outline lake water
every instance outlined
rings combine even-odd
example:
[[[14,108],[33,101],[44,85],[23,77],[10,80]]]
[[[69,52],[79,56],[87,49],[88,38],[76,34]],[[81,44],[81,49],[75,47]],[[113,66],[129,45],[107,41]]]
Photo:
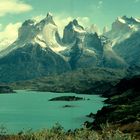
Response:
[[[92,112],[95,113],[100,109],[103,107],[104,103],[102,102],[105,98],[102,98],[97,95],[82,95],[71,93],[54,93],[44,92],[26,91],[20,90],[15,94],[1,94],[0,97],[0,125],[4,125],[8,130],[9,133],[13,133],[17,132],[21,130],[27,130],[31,128],[35,130],[46,128],[50,128],[55,125],[54,124],[58,123],[62,125],[65,129],[65,130],[78,128],[82,127],[83,123],[88,120],[89,121],[93,121],[85,116]],[[89,99],[91,100],[71,101],[47,101],[50,99],[54,97],[63,96],[70,96],[68,95],[73,95],[79,97],[84,97],[85,99]],[[65,105],[70,105],[74,106],[74,107],[67,108],[69,107],[64,108]]]

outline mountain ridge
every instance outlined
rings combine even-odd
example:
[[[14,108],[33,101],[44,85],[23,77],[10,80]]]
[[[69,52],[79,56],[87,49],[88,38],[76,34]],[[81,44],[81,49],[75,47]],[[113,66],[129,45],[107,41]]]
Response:
[[[134,64],[135,59],[140,59],[136,52],[139,50],[139,46],[140,42],[138,40],[134,50],[131,49],[134,44],[136,36],[138,39],[139,33],[140,23],[138,19],[132,18],[128,18],[125,16],[117,18],[115,22],[112,25],[112,29],[104,34],[100,36],[98,33],[88,32],[85,28],[80,25],[76,19],[67,24],[64,29],[64,33],[62,39],[59,34],[59,31],[51,13],[48,13],[45,18],[38,22],[31,20],[26,20],[18,30],[18,39],[12,44],[5,49],[0,52],[0,62],[1,66],[0,73],[0,77],[1,81],[7,81],[10,76],[11,82],[21,80],[33,79],[38,77],[56,74],[59,74],[80,68],[96,67],[103,68],[124,69],[128,69],[130,65]],[[134,55],[132,60],[127,61],[130,57],[130,55]],[[129,50],[128,52],[124,53],[125,47]],[[127,38],[124,38],[127,34],[131,35]],[[137,66],[139,67],[140,63],[137,62]],[[6,78],[4,73],[8,75]],[[20,73],[24,73],[22,77]],[[129,42],[129,46],[128,47],[127,42]],[[129,38],[132,41],[130,43]],[[40,51],[40,55],[36,55],[39,53]],[[15,61],[18,59],[20,61]],[[133,29],[137,28],[137,30]],[[14,67],[18,66],[18,68]]]

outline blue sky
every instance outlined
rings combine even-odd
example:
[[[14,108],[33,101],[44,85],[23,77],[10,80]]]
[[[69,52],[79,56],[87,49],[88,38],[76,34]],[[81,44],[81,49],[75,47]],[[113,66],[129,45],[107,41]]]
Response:
[[[114,21],[117,16],[128,15],[126,16],[131,16],[140,17],[140,0],[7,0],[10,1],[17,1],[17,3],[20,3],[21,2],[31,6],[32,7],[31,9],[24,12],[18,13],[12,14],[12,11],[1,17],[0,16],[0,20],[1,24],[7,24],[11,22],[18,22],[23,21],[34,16],[41,15],[47,15],[45,14],[49,11],[52,12],[54,16],[60,14],[62,15],[63,13],[65,16],[80,17],[89,17],[91,22],[91,23],[95,23],[101,27],[103,27],[105,25],[109,25]],[[0,0],[1,1],[8,1],[6,0]]]
[[[72,20],[72,18],[76,18],[78,17],[81,22],[85,22],[84,24],[85,26],[93,23],[97,25],[102,29],[104,25],[105,26],[110,26],[115,19],[119,16],[127,15],[129,17],[131,16],[136,17],[140,17],[140,0],[0,0],[0,39],[2,38],[1,36],[6,36],[8,35],[12,37],[16,37],[17,33],[17,29],[21,24],[21,23],[27,19],[39,16],[42,17],[48,13],[46,12],[50,12],[53,13],[54,17],[56,17],[57,22],[61,21],[57,24],[62,24],[61,22],[66,23],[65,21]],[[14,35],[11,34],[13,33]]]

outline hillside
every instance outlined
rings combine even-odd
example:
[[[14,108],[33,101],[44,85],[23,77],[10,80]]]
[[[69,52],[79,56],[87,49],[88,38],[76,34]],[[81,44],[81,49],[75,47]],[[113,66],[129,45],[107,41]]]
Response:
[[[101,94],[108,90],[109,89],[114,85],[121,79],[128,74],[127,73],[125,70],[118,70],[102,68],[84,68],[86,69],[81,69],[69,72],[59,75],[52,75],[47,77],[43,77],[33,80],[32,80],[17,82],[10,84],[14,89],[28,89],[47,92],[63,92],[61,93],[67,92],[71,92],[78,93],[83,94],[81,93],[92,94]]]
[[[112,125],[113,128],[118,128],[123,132],[127,133],[136,134],[139,139],[140,137],[140,76],[137,76],[130,79],[124,79],[122,80],[113,88],[105,93],[104,96],[109,98],[106,100],[105,101],[108,105],[99,110],[95,116],[95,119],[93,123],[89,125],[91,127],[95,129],[99,129],[102,123],[107,123],[107,122]]]

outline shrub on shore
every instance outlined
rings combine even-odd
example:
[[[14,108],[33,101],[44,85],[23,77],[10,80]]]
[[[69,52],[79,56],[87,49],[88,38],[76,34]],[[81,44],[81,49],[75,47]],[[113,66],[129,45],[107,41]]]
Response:
[[[32,132],[32,130],[30,130],[26,132],[20,132],[16,135],[12,135],[2,134],[0,136],[0,140],[137,140],[134,137],[129,134],[125,134],[118,130],[114,130],[107,128],[109,127],[104,127],[102,131],[96,131],[90,130],[86,128],[77,129],[73,131],[70,130],[66,132],[67,131],[64,131],[63,127],[57,124],[56,126],[55,126],[51,129],[46,129],[36,132]]]

